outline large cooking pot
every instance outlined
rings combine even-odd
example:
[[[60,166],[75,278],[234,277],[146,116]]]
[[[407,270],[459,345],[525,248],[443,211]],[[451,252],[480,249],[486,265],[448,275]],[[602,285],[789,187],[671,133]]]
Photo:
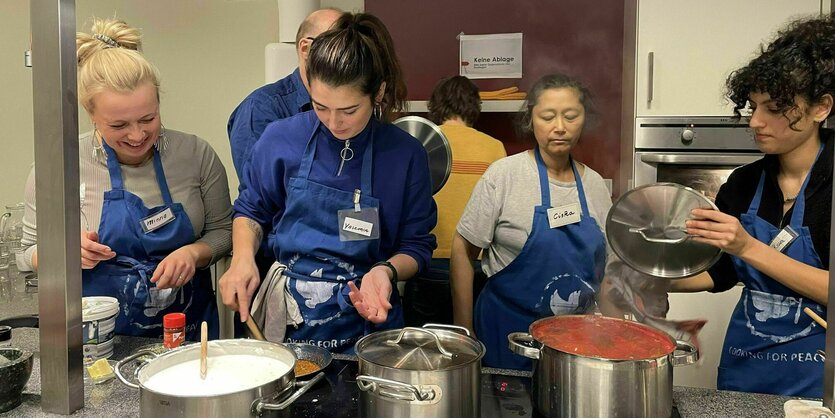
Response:
[[[481,371],[480,362],[485,352],[483,344],[471,336],[466,328],[437,324],[426,324],[422,329],[412,327],[376,332],[362,338],[354,346],[359,363],[359,372],[356,380],[360,390],[360,415],[364,417],[439,417],[472,418],[480,416],[480,385]]]
[[[672,412],[673,366],[692,364],[698,360],[698,350],[688,343],[675,341],[664,332],[636,322],[593,315],[568,315],[539,319],[530,326],[530,334],[517,332],[508,335],[509,347],[513,352],[539,361],[534,362],[532,400],[539,412],[548,417],[628,417],[669,418]]]
[[[205,380],[200,378],[200,344],[186,345],[160,355],[155,354],[153,350],[140,350],[117,363],[115,370],[117,377],[126,385],[140,390],[140,414],[144,417],[244,417],[259,416],[267,410],[283,410],[322,378],[325,373],[320,373],[308,381],[302,382],[295,381],[294,368],[296,360],[292,350],[281,345],[265,341],[242,339],[238,340],[217,340],[208,342],[208,372]],[[152,357],[135,370],[136,384],[125,378],[122,369],[141,357]]]

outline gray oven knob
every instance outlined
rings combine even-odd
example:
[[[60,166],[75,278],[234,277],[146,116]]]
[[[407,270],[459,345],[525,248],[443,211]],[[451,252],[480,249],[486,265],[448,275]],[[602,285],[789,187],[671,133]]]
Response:
[[[683,143],[691,143],[695,137],[695,133],[693,130],[689,129],[684,129],[681,134],[681,139]]]

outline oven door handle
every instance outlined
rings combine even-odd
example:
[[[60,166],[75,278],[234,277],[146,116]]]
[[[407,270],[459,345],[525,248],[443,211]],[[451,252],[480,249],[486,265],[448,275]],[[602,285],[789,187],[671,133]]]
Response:
[[[649,163],[678,164],[688,164],[711,165],[725,166],[730,165],[742,165],[750,163],[760,158],[762,155],[728,155],[706,154],[691,155],[675,154],[644,154],[639,156],[642,162]]]

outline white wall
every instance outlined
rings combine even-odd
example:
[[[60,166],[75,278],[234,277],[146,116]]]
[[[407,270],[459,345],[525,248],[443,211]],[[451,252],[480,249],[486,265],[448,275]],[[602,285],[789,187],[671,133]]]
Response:
[[[196,134],[209,142],[219,155],[227,170],[233,198],[237,195],[238,182],[232,162],[226,127],[229,114],[246,95],[264,83],[264,45],[278,40],[278,8],[276,0],[77,0],[76,4],[77,30],[89,31],[90,18],[115,16],[144,31],[144,54],[160,71],[162,87],[161,116],[166,127]],[[0,5],[0,145],[0,205],[23,200],[23,186],[34,158],[33,145],[32,86],[31,69],[23,66],[23,55],[29,44],[29,0],[1,0]],[[322,7],[338,7],[347,11],[364,11],[364,0],[322,0]],[[92,127],[82,109],[79,114],[80,132],[88,131]]]

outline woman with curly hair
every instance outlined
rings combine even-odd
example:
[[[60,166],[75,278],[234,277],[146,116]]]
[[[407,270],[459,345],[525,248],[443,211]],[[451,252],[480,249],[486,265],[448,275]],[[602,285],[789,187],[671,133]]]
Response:
[[[831,16],[794,22],[747,65],[731,74],[727,82],[728,96],[733,103],[736,115],[740,117],[743,109],[750,108],[749,124],[759,149],[766,154],[761,160],[736,169],[719,191],[716,200],[719,211],[696,209],[686,227],[696,241],[717,247],[725,251],[722,259],[705,274],[673,284],[678,291],[726,291],[740,281],[745,287],[731,318],[727,332],[718,373],[718,389],[813,397],[822,397],[823,358],[815,352],[825,346],[825,331],[802,312],[807,307],[825,318],[828,291],[833,149],[833,131],[822,126],[832,110],[835,91],[835,22]]]

